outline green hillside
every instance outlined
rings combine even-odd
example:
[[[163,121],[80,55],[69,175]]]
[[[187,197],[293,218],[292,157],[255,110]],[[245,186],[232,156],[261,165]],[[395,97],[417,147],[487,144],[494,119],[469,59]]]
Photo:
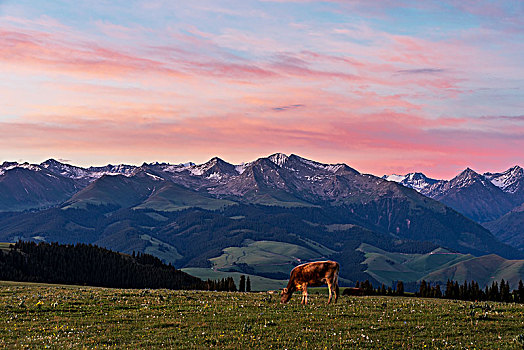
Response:
[[[86,209],[89,205],[119,207],[131,207],[138,204],[150,195],[156,186],[160,186],[159,182],[147,177],[134,177],[130,178],[122,175],[109,176],[105,175],[81,191],[76,194],[62,206],[63,210],[72,209]]]
[[[516,287],[519,281],[524,274],[524,260],[508,260],[496,255],[492,254],[479,257],[475,257],[441,269],[433,272],[425,276],[425,280],[440,281],[444,282],[448,279],[461,282],[474,280],[478,282],[480,286],[490,284],[494,281],[499,281],[502,279],[509,282],[512,288]]]
[[[524,203],[500,218],[494,221],[482,224],[488,229],[499,239],[503,242],[524,251]]]
[[[229,247],[223,250],[223,254],[210,260],[214,269],[222,271],[236,271],[243,272],[247,269],[255,274],[265,276],[271,275],[276,276],[280,275],[284,278],[288,277],[291,270],[297,265],[303,262],[326,259],[326,257],[316,251],[298,245],[281,242],[271,241],[256,241],[240,247]]]
[[[461,261],[473,258],[473,256],[468,254],[454,253],[442,248],[436,249],[426,254],[412,254],[389,252],[368,244],[363,243],[357,249],[365,254],[365,259],[362,264],[367,264],[366,272],[385,285],[390,285],[395,281],[400,280],[406,282],[413,282],[421,280],[428,274],[436,270],[448,267]]]
[[[174,263],[182,257],[175,247],[167,243],[161,241],[147,234],[139,235],[140,238],[148,243],[144,249],[144,253],[153,255],[159,258],[163,261],[170,263]]]
[[[168,183],[155,192],[141,204],[134,207],[134,209],[149,209],[162,212],[165,211],[174,211],[192,208],[200,208],[208,210],[216,210],[221,209],[227,206],[233,205],[236,203],[228,200],[217,199],[202,195],[197,192],[179,186],[172,183]]]

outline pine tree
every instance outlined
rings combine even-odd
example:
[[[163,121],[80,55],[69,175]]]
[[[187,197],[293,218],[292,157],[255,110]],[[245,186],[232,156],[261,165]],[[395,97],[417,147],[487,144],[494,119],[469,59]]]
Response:
[[[446,298],[451,299],[453,295],[453,282],[448,279],[446,284],[446,288],[444,296]]]
[[[396,291],[397,295],[402,296],[404,295],[404,286],[402,281],[397,281]]]
[[[428,293],[427,288],[427,284],[425,280],[422,280],[421,284],[420,285],[419,292],[419,296],[422,297],[426,297]]]
[[[365,281],[361,283],[361,287],[366,295],[373,295],[374,291],[373,286],[371,282],[368,281],[370,280],[365,280]]]
[[[239,288],[239,292],[245,292],[245,275],[241,275],[240,277]]]
[[[510,289],[509,282],[505,282],[503,278],[501,281],[500,293],[501,295],[501,301],[507,302],[511,302],[512,300],[510,292]]]
[[[248,275],[246,283],[246,292],[251,292],[251,285],[250,278]]]
[[[235,286],[234,279],[232,277],[228,277],[226,281],[226,290],[229,291],[233,292],[237,291],[236,284]]]
[[[437,298],[442,298],[442,293],[440,287],[441,286],[437,284],[435,288],[435,293],[434,297]]]
[[[455,283],[453,285],[453,291],[452,298],[455,299],[459,299],[460,297],[460,289],[459,285],[457,281],[455,281]]]
[[[488,295],[488,300],[493,301],[500,301],[500,296],[498,284],[497,282],[493,281]]]

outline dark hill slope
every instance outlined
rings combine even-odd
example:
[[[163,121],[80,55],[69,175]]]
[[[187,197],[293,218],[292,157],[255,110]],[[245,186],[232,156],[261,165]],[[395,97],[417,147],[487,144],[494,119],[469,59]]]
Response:
[[[95,246],[80,244],[74,245],[66,245],[26,242],[17,242],[11,249],[0,251],[0,280],[4,280],[83,285],[125,288],[158,288],[181,289],[205,289],[205,283],[199,279],[162,263],[159,259],[149,255],[128,256]]]
[[[19,211],[31,209],[40,209],[50,207],[58,204],[68,199],[80,189],[80,185],[74,180],[56,175],[46,170],[26,164],[19,166],[10,167],[9,164],[4,163],[0,171],[0,211]]]

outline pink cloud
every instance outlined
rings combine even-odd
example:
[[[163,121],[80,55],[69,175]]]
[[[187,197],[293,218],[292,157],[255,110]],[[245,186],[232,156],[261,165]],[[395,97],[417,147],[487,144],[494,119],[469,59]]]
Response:
[[[6,30],[0,30],[0,45],[2,49],[0,53],[0,60],[7,63],[19,65],[26,65],[40,70],[44,69],[84,76],[96,76],[100,77],[117,76],[140,73],[145,70],[159,74],[183,78],[184,74],[171,68],[160,62],[151,59],[141,58],[99,46],[92,43],[68,44],[63,42],[53,34],[42,32],[21,32]]]
[[[18,150],[29,149],[38,149],[44,154],[54,153],[58,149],[69,151],[57,156],[72,158],[82,155],[88,160],[87,150],[94,157],[109,153],[114,157],[152,161],[160,158],[175,161],[180,155],[201,157],[203,150],[215,149],[214,153],[231,154],[239,153],[232,161],[250,160],[242,157],[266,155],[267,150],[277,150],[312,156],[323,154],[319,160],[337,162],[343,161],[360,170],[380,175],[393,168],[426,171],[430,175],[438,177],[449,177],[452,171],[438,164],[446,159],[446,166],[455,169],[465,164],[483,170],[522,158],[520,151],[524,145],[524,130],[515,130],[512,140],[500,129],[488,131],[480,129],[466,132],[460,127],[465,123],[476,126],[476,119],[464,120],[433,121],[412,115],[389,112],[357,117],[334,116],[322,119],[300,118],[281,118],[247,117],[240,115],[228,115],[220,117],[187,118],[176,121],[163,121],[133,118],[130,122],[120,122],[105,114],[96,119],[87,120],[78,118],[59,120],[52,120],[48,123],[3,123],[2,128],[6,136],[0,140],[0,148],[6,150],[16,141]],[[509,142],[514,152],[505,151]]]

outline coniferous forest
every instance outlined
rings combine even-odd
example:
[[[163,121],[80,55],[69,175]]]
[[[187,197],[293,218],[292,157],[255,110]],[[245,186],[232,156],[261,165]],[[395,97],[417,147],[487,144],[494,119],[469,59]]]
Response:
[[[166,265],[159,259],[151,255],[142,253],[127,255],[89,244],[64,245],[56,243],[40,243],[19,241],[8,250],[0,251],[0,280],[81,285],[121,288],[156,288],[237,291],[232,277],[216,281],[204,281],[174,268],[171,264]]]
[[[412,294],[417,297],[430,298],[440,298],[473,301],[490,301],[507,302],[524,303],[524,282],[520,280],[516,289],[511,291],[510,284],[502,279],[500,283],[496,281],[482,289],[476,281],[466,282],[460,284],[456,281],[448,280],[443,291],[439,283],[432,283],[422,280],[418,285],[418,291]],[[372,283],[368,279],[363,282],[357,281],[356,286],[359,295],[378,295],[401,296],[406,295],[404,291],[405,287],[403,281],[398,281],[395,288],[387,287],[383,284],[379,288],[374,288]]]

